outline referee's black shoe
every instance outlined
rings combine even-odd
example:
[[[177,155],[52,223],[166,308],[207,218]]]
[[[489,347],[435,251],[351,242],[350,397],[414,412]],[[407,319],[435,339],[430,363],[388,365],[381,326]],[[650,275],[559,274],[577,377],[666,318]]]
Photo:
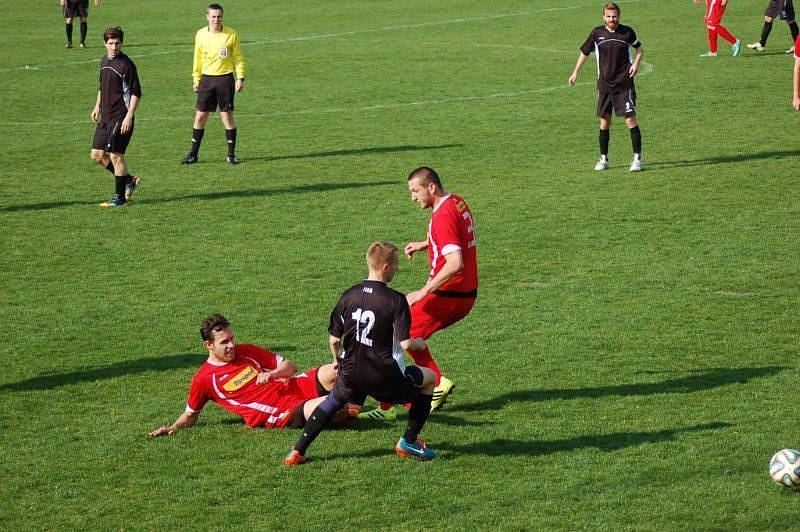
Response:
[[[239,163],[239,160],[237,156],[235,155],[228,155],[227,158],[227,162],[231,165],[235,165]]]
[[[193,164],[198,162],[198,156],[191,153],[185,157],[181,160],[181,164]]]

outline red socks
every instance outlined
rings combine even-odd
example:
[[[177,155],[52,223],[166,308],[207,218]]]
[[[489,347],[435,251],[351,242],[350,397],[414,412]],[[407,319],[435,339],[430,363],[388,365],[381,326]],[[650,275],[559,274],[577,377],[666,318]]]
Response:
[[[732,45],[735,44],[736,40],[728,31],[725,27],[720,25],[716,27],[716,33]]]
[[[435,386],[439,386],[442,373],[433,359],[429,350],[425,349],[420,351],[408,351],[409,354],[417,366],[428,368],[436,374],[436,381]]]
[[[713,29],[708,29],[709,51],[713,53],[717,53],[718,49],[717,42],[718,29],[717,28]]]

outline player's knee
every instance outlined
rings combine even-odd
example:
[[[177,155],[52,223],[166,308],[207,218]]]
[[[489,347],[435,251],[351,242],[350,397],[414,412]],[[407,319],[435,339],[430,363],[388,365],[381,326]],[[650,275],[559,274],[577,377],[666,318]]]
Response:
[[[66,19],[66,24],[72,24],[73,22],[73,18],[66,18],[65,21]]]
[[[436,379],[436,375],[433,371],[428,368],[420,367],[419,369],[421,370],[423,379],[422,380],[422,389],[423,393],[429,394],[433,392],[435,385]]]
[[[638,125],[635,116],[629,116],[631,117],[626,117],[626,124],[629,129],[636,127]]]
[[[112,152],[108,154],[111,161],[115,166],[118,164],[124,163],[124,155],[122,154],[114,153]]]
[[[707,29],[711,31],[712,31],[716,30],[716,26],[708,24],[707,25]]]
[[[773,21],[773,17],[765,16],[764,18],[765,22],[770,23],[774,22]]]
[[[101,150],[97,150],[93,149],[90,151],[90,155],[91,159],[100,163],[103,162],[105,153]]]

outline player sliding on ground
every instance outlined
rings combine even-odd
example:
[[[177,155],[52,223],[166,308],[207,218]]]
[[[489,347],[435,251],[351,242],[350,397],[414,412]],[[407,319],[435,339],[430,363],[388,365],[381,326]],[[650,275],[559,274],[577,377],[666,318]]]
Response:
[[[641,155],[642,139],[636,116],[636,95],[633,78],[638,72],[643,56],[643,48],[632,28],[619,23],[620,9],[616,3],[610,2],[603,6],[603,17],[604,25],[594,28],[582,46],[575,68],[568,80],[569,87],[574,85],[579,72],[593,50],[596,55],[598,70],[597,89],[598,93],[597,114],[600,118],[600,132],[599,136],[600,158],[595,167],[596,172],[606,170],[609,166],[608,152],[610,139],[611,111],[616,111],[617,116],[624,116],[631,138],[634,155],[629,170],[635,172],[644,169]],[[636,50],[635,58],[630,61],[629,46]]]
[[[233,332],[226,318],[218,314],[204,318],[200,328],[200,334],[208,351],[208,358],[192,379],[185,411],[170,426],[163,426],[151,432],[150,437],[172,435],[176,430],[194,425],[204,405],[211,399],[224,409],[241,417],[248,427],[284,428],[299,428],[305,424],[306,418],[331,390],[337,373],[331,363],[299,374],[295,364],[264,348],[253,344],[235,344]]]
[[[424,340],[410,338],[411,315],[405,295],[388,287],[398,268],[398,250],[393,244],[375,241],[367,250],[368,279],[344,292],[331,314],[329,326],[329,344],[333,358],[338,367],[338,374],[332,390],[310,415],[299,439],[283,462],[288,465],[297,465],[307,461],[306,451],[335,413],[349,403],[362,404],[368,394],[382,403],[411,403],[405,432],[396,445],[396,451],[399,456],[430,460],[437,455],[417,438],[429,415],[436,376],[430,369],[404,365],[403,350],[425,348]]]

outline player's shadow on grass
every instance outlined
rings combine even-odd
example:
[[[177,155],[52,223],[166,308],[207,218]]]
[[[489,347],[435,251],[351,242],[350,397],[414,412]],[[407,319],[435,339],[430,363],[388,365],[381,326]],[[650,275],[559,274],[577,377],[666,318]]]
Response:
[[[624,448],[675,440],[680,434],[721,429],[733,426],[729,423],[715,422],[701,424],[683,428],[667,429],[650,432],[643,431],[637,432],[623,432],[600,435],[590,435],[571,438],[552,440],[522,440],[496,439],[484,442],[478,442],[467,444],[450,444],[443,442],[434,447],[436,451],[441,451],[444,457],[454,457],[460,454],[497,456],[534,456],[547,455],[559,452],[567,452],[587,448],[593,448],[603,452],[613,452]]]
[[[464,444],[450,444],[445,441],[430,446],[440,454],[437,460],[448,460],[463,454],[469,455],[504,456],[539,456],[590,448],[594,448],[604,452],[613,452],[624,448],[675,440],[681,434],[722,429],[732,426],[731,424],[722,422],[700,424],[688,427],[655,431],[623,432],[599,435],[591,435],[555,440],[520,440],[500,439]],[[394,454],[393,448],[383,447],[337,454],[318,460],[335,460],[345,458],[385,457]]]
[[[408,145],[351,149],[313,152],[301,154],[289,155],[283,155],[256,157],[248,157],[247,160],[257,160],[270,161],[300,159],[333,157],[342,156],[356,156],[378,154],[397,152],[416,151],[432,150],[454,148],[463,146],[463,144],[444,144],[442,145],[432,145],[426,146]]]
[[[267,197],[283,195],[322,192],[388,185],[397,185],[396,181],[385,180],[359,183],[324,183],[264,189],[241,189],[226,191],[219,191],[204,193],[198,193],[169,197],[146,197],[131,203],[132,207],[124,207],[133,209],[137,205],[144,205],[170,203],[191,200],[217,200],[231,198],[240,198]],[[97,207],[98,201],[75,200],[77,201],[59,201],[17,205],[12,205],[0,208],[0,213],[5,212],[32,211],[86,205]]]
[[[741,153],[717,156],[691,160],[687,159],[668,161],[656,161],[648,164],[648,167],[655,168],[673,168],[682,167],[703,166],[719,164],[736,163],[747,161],[770,159],[780,159],[800,156],[800,150],[777,150],[773,151],[765,151],[753,153]]]
[[[0,385],[0,392],[16,392],[50,390],[64,386],[134,375],[152,371],[160,372],[164,371],[187,368],[199,368],[206,359],[207,353],[195,352],[132,360],[84,370],[38,376],[17,382]],[[294,348],[281,346],[272,348],[280,352],[285,352]]]
[[[671,393],[689,393],[721,387],[736,383],[745,383],[754,378],[774,375],[791,368],[783,366],[765,366],[748,368],[713,368],[684,377],[650,383],[628,384],[567,389],[537,389],[513,391],[487,400],[459,405],[447,405],[447,411],[463,411],[468,412],[490,410],[497,410],[511,403],[522,402],[535,402],[616,396],[644,396]]]

